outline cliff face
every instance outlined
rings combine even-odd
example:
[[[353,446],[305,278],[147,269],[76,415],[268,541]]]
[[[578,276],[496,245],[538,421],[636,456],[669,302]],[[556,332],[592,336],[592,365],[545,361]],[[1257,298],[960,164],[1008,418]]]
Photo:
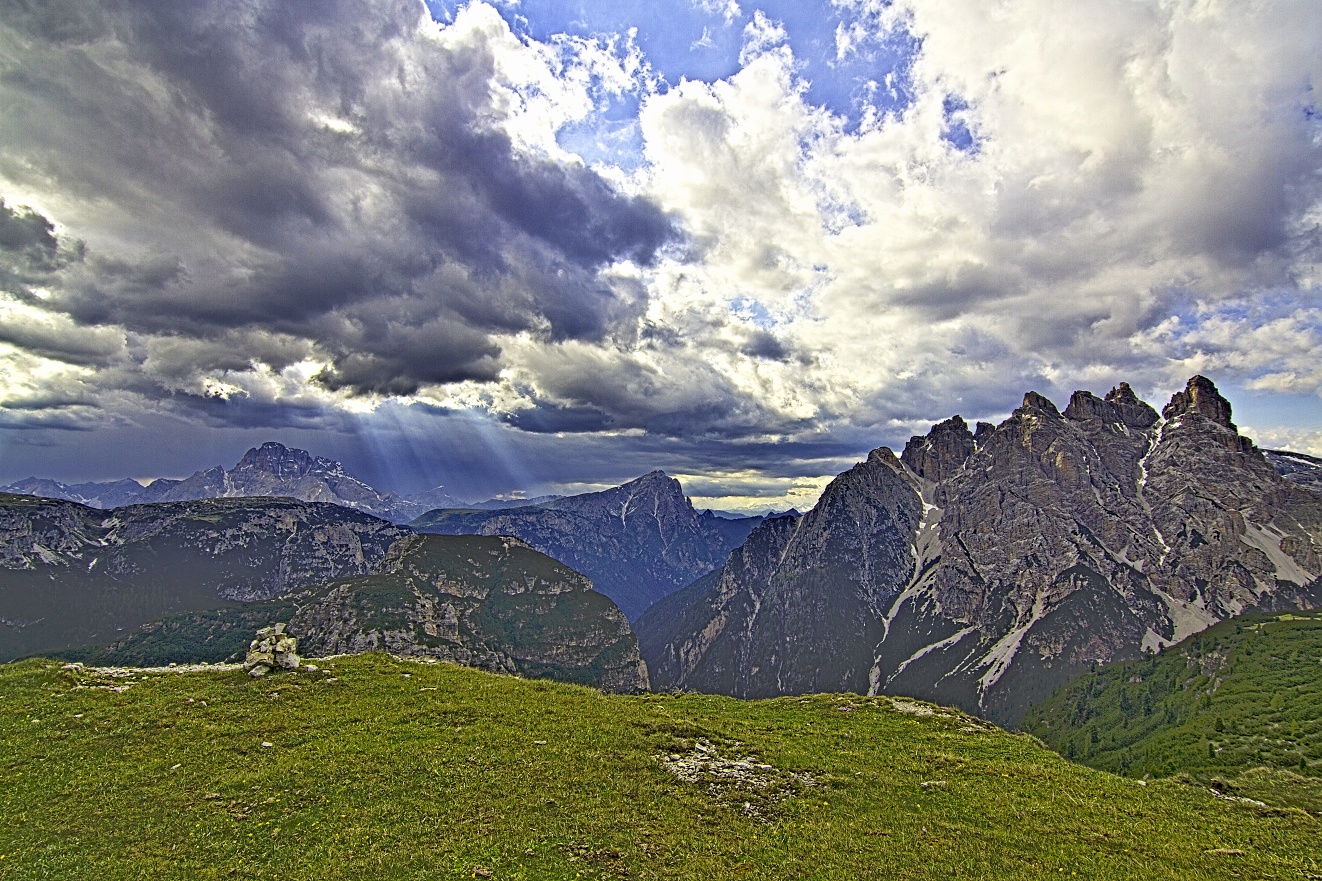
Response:
[[[538,552],[520,540],[505,536],[412,536],[395,543],[375,574],[332,581],[300,592],[291,598],[300,609],[288,624],[305,655],[316,656],[383,650],[401,656],[434,658],[493,671],[578,682],[611,691],[639,691],[648,689],[647,671],[639,656],[637,641],[621,611],[582,575]]]
[[[751,628],[800,519],[795,516],[781,516],[764,520],[729,557],[725,566],[654,605],[635,624],[654,688],[694,687],[693,682],[700,678],[705,691],[743,695],[752,694],[752,679],[759,674],[752,657]]]
[[[1123,384],[1102,398],[1077,391],[1064,412],[1035,392],[1001,425],[972,434],[958,417],[909,442],[899,462],[884,448],[833,484],[815,510],[798,522],[772,575],[745,576],[731,563],[717,582],[723,596],[762,594],[760,603],[737,608],[694,596],[682,617],[655,615],[639,622],[643,645],[666,656],[657,684],[750,695],[836,689],[910,694],[960,705],[1003,721],[1014,721],[1033,703],[1094,662],[1139,656],[1248,608],[1310,607],[1321,601],[1319,552],[1322,548],[1322,497],[1284,479],[1231,421],[1230,406],[1207,379],[1195,376],[1159,415]],[[749,679],[715,673],[700,645],[718,647],[732,642],[746,646]],[[693,609],[729,607],[695,627]],[[720,649],[720,659],[739,656],[733,649]]]

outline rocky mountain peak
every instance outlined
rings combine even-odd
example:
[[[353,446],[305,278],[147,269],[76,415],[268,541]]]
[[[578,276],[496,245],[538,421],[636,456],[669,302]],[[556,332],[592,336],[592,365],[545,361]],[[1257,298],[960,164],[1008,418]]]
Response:
[[[628,615],[637,616],[657,600],[716,568],[747,536],[758,518],[725,519],[697,513],[678,480],[658,470],[608,490],[553,499],[543,503],[504,510],[436,511],[412,522],[417,531],[438,534],[514,535],[528,542],[532,547],[588,575],[600,591],[619,604]]]
[[[586,509],[602,504],[606,505],[614,515],[626,517],[634,513],[647,511],[657,516],[672,515],[682,512],[685,519],[697,516],[679,481],[660,470],[655,470],[619,486],[601,492],[575,497],[568,497],[556,506],[568,509]]]
[[[322,463],[331,464],[326,460],[315,458],[308,452],[300,449],[289,448],[277,442],[265,442],[260,447],[249,449],[236,466],[234,470],[238,472],[251,472],[256,471],[282,479],[295,479],[306,475]]]
[[[1122,382],[1105,395],[1105,401],[1118,409],[1122,423],[1132,428],[1146,429],[1155,424],[1159,418],[1156,410],[1139,398],[1127,382]]]
[[[1075,391],[1063,415],[1069,420],[1086,423],[1092,422],[1112,426],[1121,426],[1143,430],[1149,428],[1157,422],[1158,416],[1155,410],[1138,398],[1127,383],[1122,383],[1120,387],[1114,388],[1102,399],[1087,391]]]
[[[1087,391],[1074,391],[1063,415],[1067,419],[1078,421],[1099,420],[1106,422],[1116,421],[1116,409],[1108,402]]]
[[[956,473],[976,448],[975,438],[962,418],[957,415],[934,426],[927,436],[913,436],[904,449],[900,461],[921,478],[940,482]]]
[[[1014,416],[1038,415],[1056,419],[1060,419],[1061,415],[1055,404],[1044,396],[1034,391],[1030,391],[1025,396],[1022,406],[1014,412]]]
[[[1212,381],[1200,375],[1196,375],[1189,380],[1184,391],[1176,393],[1161,413],[1169,422],[1187,414],[1197,414],[1231,431],[1238,431],[1231,419],[1231,405],[1220,393]]]
[[[644,642],[669,664],[663,677],[687,688],[718,688],[744,697],[838,689],[917,695],[1012,721],[1031,704],[1092,663],[1140,656],[1248,609],[1312,608],[1322,604],[1322,505],[1317,494],[1279,476],[1279,470],[1306,476],[1314,462],[1277,453],[1273,464],[1233,427],[1229,405],[1207,378],[1195,376],[1165,410],[1166,424],[1123,383],[1104,396],[1075,392],[1063,414],[1043,395],[1030,391],[1010,419],[971,438],[962,419],[950,419],[907,444],[902,461],[925,485],[896,474],[884,449],[830,482],[815,508],[798,522],[768,572],[744,573],[733,555],[717,583],[688,598],[684,620],[668,625],[653,615]],[[742,678],[726,675],[736,661],[750,672]]]

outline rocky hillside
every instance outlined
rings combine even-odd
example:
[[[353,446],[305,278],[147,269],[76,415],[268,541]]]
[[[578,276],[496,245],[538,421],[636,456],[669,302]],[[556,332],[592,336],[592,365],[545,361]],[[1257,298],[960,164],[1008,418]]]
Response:
[[[413,535],[396,542],[370,574],[331,580],[299,589],[273,600],[168,617],[148,624],[102,648],[62,653],[65,658],[103,665],[234,662],[241,659],[255,629],[274,622],[288,622],[289,632],[298,638],[300,654],[311,657],[384,651],[403,657],[432,658],[491,671],[591,685],[612,692],[646,691],[648,680],[635,637],[621,611],[580,574],[511,537]]]
[[[612,599],[633,620],[655,601],[720,566],[732,549],[739,545],[759,519],[725,520],[707,512],[699,514],[685,496],[678,481],[657,470],[611,490],[556,499],[540,504],[495,511],[466,509],[432,511],[409,525],[421,533],[457,535],[508,535],[518,537],[536,549],[587,575],[600,591]]]
[[[394,541],[411,533],[407,530],[340,506],[280,499],[226,499],[132,506],[104,511],[69,502],[0,493],[0,661],[32,653],[107,642],[125,630],[167,614],[275,597],[301,585],[370,571]]]
[[[439,487],[409,498],[377,490],[345,470],[342,463],[273,442],[249,450],[231,470],[218,466],[197,472],[187,479],[158,479],[143,487],[134,480],[68,485],[47,479],[29,478],[0,489],[4,491],[67,500],[105,509],[130,505],[221,498],[258,497],[284,497],[309,502],[328,502],[361,511],[397,523],[404,523],[433,508],[463,504]]]
[[[1298,806],[1322,814],[1322,678],[1317,674],[1322,651],[1322,612],[1239,616],[1216,625],[1151,658],[1109,665],[1082,675],[1030,712],[1023,727],[1069,758],[1092,767],[1137,777],[1187,774],[1206,783],[1282,806]]]
[[[1093,663],[1136,657],[1145,649],[1160,649],[1246,609],[1311,607],[1322,602],[1322,498],[1283,478],[1232,422],[1230,405],[1207,379],[1196,376],[1159,414],[1123,384],[1102,398],[1076,391],[1064,412],[1035,392],[1001,425],[980,424],[974,434],[958,416],[911,440],[900,458],[883,448],[830,484],[816,509],[796,521],[769,521],[731,556],[721,575],[637,623],[655,684],[752,696],[818,690],[911,694],[963,707],[1008,722]]]
[[[288,624],[305,655],[320,656],[382,650],[401,656],[435,658],[488,670],[592,685],[610,691],[643,691],[648,689],[648,675],[638,653],[637,641],[623,613],[584,576],[511,537],[425,535],[406,538],[394,545],[375,574],[329,582],[300,592],[290,598],[300,608]]]

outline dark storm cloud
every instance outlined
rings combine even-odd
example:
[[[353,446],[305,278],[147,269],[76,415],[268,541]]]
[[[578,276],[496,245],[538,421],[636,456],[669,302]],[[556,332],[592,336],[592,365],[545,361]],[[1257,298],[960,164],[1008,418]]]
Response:
[[[598,270],[622,258],[647,263],[677,235],[670,219],[650,202],[621,194],[591,169],[524,153],[493,120],[501,115],[494,101],[495,51],[482,34],[443,43],[421,32],[426,9],[419,0],[352,0],[171,3],[136,0],[42,4],[0,0],[0,173],[18,185],[55,182],[66,205],[96,205],[96,212],[56,218],[89,243],[87,258],[61,270],[45,307],[69,315],[79,325],[115,325],[133,334],[233,343],[232,331],[261,329],[313,343],[333,364],[317,378],[328,387],[362,393],[405,394],[431,383],[495,377],[500,354],[492,335],[524,331],[546,338],[600,340],[644,307],[643,293],[603,279]],[[53,271],[58,242],[51,220],[29,210],[0,209],[0,247],[17,269]],[[198,372],[267,359],[267,352],[230,348],[193,364]]]
[[[514,412],[505,416],[505,421],[512,426],[521,430],[538,433],[577,432],[587,432],[607,430],[611,425],[612,419],[600,410],[593,407],[587,406],[542,405]]]
[[[273,429],[334,430],[342,426],[342,422],[337,415],[320,406],[291,404],[283,401],[260,401],[241,395],[223,399],[217,396],[197,395],[178,395],[175,410],[191,417],[201,417],[204,422],[212,426],[269,431]]]
[[[11,208],[0,198],[0,249],[11,252],[22,253],[37,261],[47,260],[55,254],[58,244],[51,221],[32,209],[23,207]]]
[[[777,361],[788,361],[791,353],[784,343],[773,334],[765,331],[759,331],[752,334],[741,350],[746,355],[761,359]]]
[[[39,433],[52,432],[90,432],[102,427],[94,421],[87,419],[88,414],[80,411],[46,407],[38,411],[6,407],[5,411],[0,411],[0,427],[7,431],[15,431]],[[36,446],[56,446],[47,436]]]
[[[40,356],[79,366],[105,366],[124,350],[123,337],[112,331],[71,326],[67,321],[62,323],[40,320],[29,320],[9,315],[0,325],[0,342],[7,343]]]
[[[6,291],[23,300],[32,300],[32,288],[46,283],[61,265],[78,258],[79,254],[61,254],[53,223],[39,212],[25,206],[10,206],[0,197],[0,291]]]

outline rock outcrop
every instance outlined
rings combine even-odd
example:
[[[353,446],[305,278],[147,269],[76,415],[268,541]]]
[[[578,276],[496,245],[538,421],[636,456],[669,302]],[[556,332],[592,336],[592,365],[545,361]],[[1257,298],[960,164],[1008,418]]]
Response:
[[[832,484],[817,507],[781,536],[774,566],[748,567],[745,548],[734,552],[722,573],[639,621],[640,638],[659,687],[682,687],[748,696],[837,689],[908,694],[953,704],[1011,723],[1030,705],[1094,662],[1136,657],[1247,609],[1311,607],[1322,601],[1322,497],[1285,479],[1233,424],[1230,405],[1207,379],[1195,376],[1159,415],[1123,383],[1103,398],[1077,391],[1062,414],[1050,400],[1031,391],[1009,420],[971,435],[962,419],[950,419],[911,441],[898,461],[884,448]],[[806,548],[822,548],[817,568],[804,564]],[[771,559],[750,537],[752,556]]]

